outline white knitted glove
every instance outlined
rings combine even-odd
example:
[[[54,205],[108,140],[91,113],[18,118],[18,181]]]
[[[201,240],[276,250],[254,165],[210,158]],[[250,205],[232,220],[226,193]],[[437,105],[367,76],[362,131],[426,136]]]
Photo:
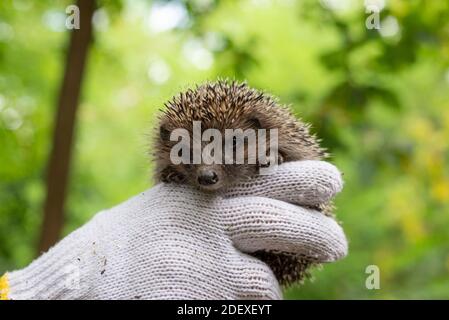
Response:
[[[347,252],[346,238],[340,226],[332,219],[316,211],[300,207],[286,202],[314,205],[326,202],[342,189],[342,183],[339,171],[327,162],[313,161],[284,163],[270,175],[258,177],[234,187],[225,194],[213,197],[186,186],[171,184],[161,184],[113,208],[99,213],[89,222],[66,237],[51,249],[24,269],[6,274],[9,284],[8,295],[9,299],[253,299],[278,299],[282,297],[280,288],[273,274],[266,264],[246,254],[259,250],[278,250],[301,254],[317,262],[330,262],[344,257]]]

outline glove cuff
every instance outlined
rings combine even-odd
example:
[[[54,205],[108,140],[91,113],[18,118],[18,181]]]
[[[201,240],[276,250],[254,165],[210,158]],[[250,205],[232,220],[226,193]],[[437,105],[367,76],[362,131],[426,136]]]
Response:
[[[34,261],[24,269],[7,273],[2,280],[3,288],[4,286],[2,297],[13,300],[23,300],[30,299],[34,300],[49,299],[76,299],[84,295],[89,288],[90,282],[80,278],[84,278],[88,275],[92,264],[92,244],[96,240],[92,235],[92,231],[88,223],[87,227],[79,229],[69,235],[48,251]]]

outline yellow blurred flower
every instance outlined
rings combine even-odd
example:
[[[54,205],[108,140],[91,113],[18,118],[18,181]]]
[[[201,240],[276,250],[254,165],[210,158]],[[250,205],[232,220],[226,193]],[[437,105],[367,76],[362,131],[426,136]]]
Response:
[[[388,284],[393,275],[394,271],[394,264],[396,255],[385,248],[381,248],[374,252],[374,264],[379,267],[380,273],[381,288],[385,288],[383,286]]]
[[[431,161],[430,158],[428,162],[427,163],[427,170],[431,178],[435,179],[444,175],[444,162],[441,156],[440,155],[439,156],[435,156]]]
[[[388,5],[393,15],[397,16],[398,17],[402,17],[406,15],[409,11],[409,7],[410,5],[406,2],[408,1],[398,0],[390,0]]]
[[[423,210],[423,205],[422,200],[418,193],[414,188],[414,184],[404,182],[404,184],[399,185],[391,191],[388,202],[389,210],[396,219],[398,226],[401,230],[407,242],[414,243],[422,239],[426,236],[426,231],[423,219],[421,217],[421,213]]]
[[[402,217],[401,222],[401,226],[406,239],[411,243],[414,243],[424,238],[426,234],[423,222],[421,218],[412,210],[409,214]]]
[[[429,120],[422,116],[415,116],[409,118],[406,124],[406,129],[410,136],[417,141],[427,143],[432,140],[431,139],[433,135],[434,131],[433,125]]]
[[[434,150],[419,150],[417,156],[417,163],[419,171],[424,170],[431,177],[439,177],[443,175],[444,169],[444,162],[441,153]]]
[[[449,202],[449,179],[440,179],[433,184],[431,190],[431,194],[434,199],[440,202],[444,203]]]

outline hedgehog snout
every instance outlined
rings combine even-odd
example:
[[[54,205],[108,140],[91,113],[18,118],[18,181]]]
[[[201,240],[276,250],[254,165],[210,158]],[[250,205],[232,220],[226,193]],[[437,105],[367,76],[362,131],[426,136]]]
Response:
[[[208,191],[215,191],[219,189],[223,186],[223,177],[222,172],[218,166],[210,165],[206,165],[198,168],[196,172],[196,179],[198,184],[201,189]]]
[[[207,186],[216,184],[219,180],[219,178],[217,174],[214,170],[210,169],[205,169],[207,170],[201,170],[198,175],[198,183],[204,186]]]

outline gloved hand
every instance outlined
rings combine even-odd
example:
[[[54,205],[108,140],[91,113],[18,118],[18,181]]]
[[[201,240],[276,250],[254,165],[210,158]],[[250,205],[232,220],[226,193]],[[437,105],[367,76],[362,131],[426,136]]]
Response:
[[[89,222],[66,237],[23,270],[7,273],[4,279],[8,284],[8,298],[13,299],[275,299],[282,298],[281,290],[273,274],[266,264],[247,254],[259,250],[278,250],[301,254],[318,262],[332,262],[345,256],[347,252],[347,242],[342,229],[334,220],[316,211],[285,202],[315,205],[329,201],[342,187],[340,173],[335,167],[325,162],[315,161],[302,161],[283,164],[270,174],[256,177],[249,181],[235,186],[223,194],[213,197],[186,186],[171,184],[160,184],[111,209],[99,213]]]

